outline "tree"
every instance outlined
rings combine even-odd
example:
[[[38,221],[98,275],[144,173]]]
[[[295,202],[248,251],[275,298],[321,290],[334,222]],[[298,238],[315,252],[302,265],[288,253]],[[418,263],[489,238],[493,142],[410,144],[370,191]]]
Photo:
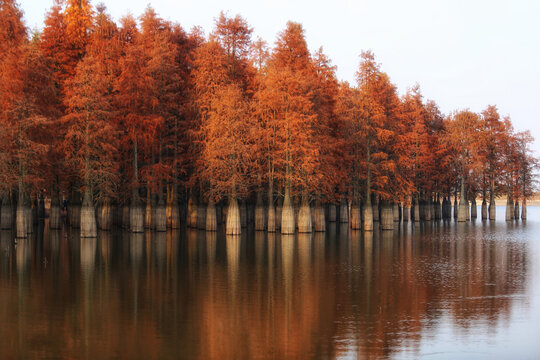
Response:
[[[67,113],[64,119],[69,129],[65,139],[66,156],[70,166],[79,170],[79,175],[84,184],[84,196],[81,217],[81,237],[97,237],[97,231],[94,206],[94,192],[97,199],[108,198],[115,194],[117,166],[113,155],[116,151],[116,131],[113,126],[111,120],[112,113],[109,93],[112,85],[106,74],[106,65],[94,56],[89,54],[79,63],[74,77],[68,83],[68,90],[66,94],[66,103]]]

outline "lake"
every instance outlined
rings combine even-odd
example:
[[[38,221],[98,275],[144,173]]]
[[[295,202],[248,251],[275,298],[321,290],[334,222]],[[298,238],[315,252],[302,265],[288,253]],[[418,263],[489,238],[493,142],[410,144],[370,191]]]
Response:
[[[46,224],[36,228],[32,238],[15,243],[10,232],[0,232],[0,359],[10,358],[245,359],[536,359],[540,356],[540,207],[528,207],[528,221],[504,222],[504,208],[499,207],[496,222],[448,223],[436,222],[413,226],[401,224],[396,230],[365,234],[349,230],[346,224],[328,224],[327,232],[290,236],[247,230],[238,238],[197,230],[182,230],[164,233],[131,234],[123,231],[100,232],[98,239],[80,239],[75,229],[49,230]]]

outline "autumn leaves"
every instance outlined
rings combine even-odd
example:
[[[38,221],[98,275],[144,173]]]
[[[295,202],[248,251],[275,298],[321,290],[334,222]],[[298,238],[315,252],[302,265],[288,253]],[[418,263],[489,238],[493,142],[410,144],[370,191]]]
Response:
[[[256,229],[287,233],[325,231],[325,205],[343,202],[341,218],[354,228],[373,229],[380,216],[382,228],[393,228],[394,209],[410,212],[413,221],[442,217],[441,202],[459,193],[463,206],[480,194],[492,204],[495,196],[503,193],[514,200],[532,195],[534,160],[527,148],[532,139],[525,133],[515,133],[508,120],[501,120],[494,106],[479,114],[464,110],[444,117],[433,102],[425,102],[417,86],[401,97],[370,51],[362,54],[355,86],[337,81],[334,67],[322,51],[309,53],[302,25],[289,21],[271,50],[262,40],[252,40],[252,30],[244,18],[219,15],[213,32],[206,38],[198,27],[186,34],[179,25],[163,20],[149,7],[138,21],[128,16],[116,24],[101,6],[94,10],[87,1],[58,1],[47,15],[43,31],[29,40],[16,4],[7,0],[0,2],[0,48],[3,52],[0,69],[1,113],[0,174],[4,208],[16,194],[21,213],[45,192],[53,201],[51,227],[60,227],[57,207],[61,197],[69,197],[71,226],[81,227],[82,236],[95,236],[98,226],[107,230],[114,221],[137,233],[149,227],[161,232],[189,220],[188,225],[215,230],[223,220],[227,234],[239,234],[250,216],[246,204],[256,203]],[[30,219],[22,218],[17,235],[24,237]],[[333,204],[329,213],[336,218]]]

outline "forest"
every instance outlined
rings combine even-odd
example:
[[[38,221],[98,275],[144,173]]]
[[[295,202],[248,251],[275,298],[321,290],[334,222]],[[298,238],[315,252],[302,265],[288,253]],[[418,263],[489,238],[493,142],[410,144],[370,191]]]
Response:
[[[466,109],[443,115],[434,101],[424,99],[417,84],[401,95],[371,51],[362,51],[354,84],[338,81],[333,63],[321,50],[309,51],[301,23],[288,22],[271,47],[261,39],[253,39],[253,29],[243,17],[220,13],[209,36],[196,26],[187,33],[180,25],[163,19],[150,7],[138,18],[126,16],[116,23],[101,4],[94,6],[87,0],[57,0],[46,15],[43,30],[31,32],[26,28],[21,10],[15,0],[0,0],[0,228],[13,230],[18,238],[28,237],[35,222],[44,216],[44,203],[50,200],[49,225],[53,230],[61,227],[66,203],[68,225],[80,229],[81,237],[96,237],[98,231],[120,226],[133,232],[160,231],[185,226],[215,231],[222,226],[227,235],[239,235],[244,227],[285,234],[325,231],[327,222],[348,222],[351,229],[392,229],[400,223],[453,219],[462,222],[478,217],[476,203],[481,201],[481,219],[495,220],[495,198],[506,197],[506,220],[525,219],[527,199],[534,195],[537,160],[530,149],[533,139],[528,131],[515,131],[509,117],[501,115],[495,105],[488,105],[480,114]]]

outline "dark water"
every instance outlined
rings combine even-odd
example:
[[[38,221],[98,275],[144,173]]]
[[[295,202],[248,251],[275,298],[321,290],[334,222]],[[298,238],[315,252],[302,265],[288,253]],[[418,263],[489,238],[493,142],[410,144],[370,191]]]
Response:
[[[0,233],[0,358],[102,358],[259,359],[312,358],[375,359],[379,358],[432,359],[540,359],[540,208],[530,207],[528,222],[507,223],[500,218],[496,223],[436,224],[375,233],[371,235],[348,231],[346,226],[329,226],[327,233],[289,237],[248,231],[239,239],[200,231],[136,234],[122,232],[100,233],[98,240],[80,239],[74,230],[52,231],[42,226],[32,239],[14,243],[9,232]],[[498,209],[498,214],[504,217],[504,209]]]

